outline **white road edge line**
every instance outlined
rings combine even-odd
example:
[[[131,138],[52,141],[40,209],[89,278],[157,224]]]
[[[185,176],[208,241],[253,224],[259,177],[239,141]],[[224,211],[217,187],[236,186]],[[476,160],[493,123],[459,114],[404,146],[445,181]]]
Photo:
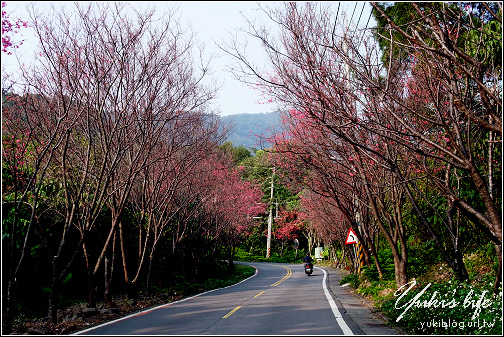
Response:
[[[355,335],[352,331],[348,326],[345,321],[337,307],[337,306],[334,301],[327,288],[326,281],[327,277],[327,273],[324,269],[316,267],[314,268],[316,268],[323,271],[324,273],[324,277],[322,281],[322,285],[324,290],[324,292],[332,310],[336,320],[338,324],[342,330],[344,335]]]
[[[213,289],[193,296],[189,297],[176,301],[164,304],[142,311],[131,314],[118,319],[101,324],[84,330],[82,330],[70,335],[78,335],[95,329],[101,327],[117,322],[127,319],[134,316],[141,315],[160,308],[169,306],[178,303],[183,302],[196,297],[222,289],[225,289],[239,284],[248,280],[253,277],[254,277],[258,274],[258,270],[254,265],[249,265],[255,268],[255,274],[235,284],[230,285],[222,288]]]

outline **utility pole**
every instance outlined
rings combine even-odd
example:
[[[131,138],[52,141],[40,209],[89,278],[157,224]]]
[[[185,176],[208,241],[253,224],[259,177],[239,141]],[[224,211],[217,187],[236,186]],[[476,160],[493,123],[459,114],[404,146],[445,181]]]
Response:
[[[273,173],[271,179],[271,183],[270,188],[271,192],[270,199],[270,208],[268,220],[268,228],[267,241],[267,245],[266,258],[270,258],[271,238],[272,227],[273,219],[273,195],[274,183],[275,167],[273,167]]]

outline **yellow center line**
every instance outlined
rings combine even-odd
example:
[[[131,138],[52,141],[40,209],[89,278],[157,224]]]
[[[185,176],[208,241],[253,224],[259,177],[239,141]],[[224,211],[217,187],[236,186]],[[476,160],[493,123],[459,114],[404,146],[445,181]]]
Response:
[[[222,317],[223,318],[228,318],[230,316],[240,308],[241,308],[241,306],[237,306],[237,307],[230,311],[229,313]]]
[[[259,296],[265,292],[266,291],[263,291],[254,296],[254,298],[258,297]]]
[[[292,270],[289,267],[281,266],[287,270],[287,274],[281,279],[275,283],[270,286],[277,286],[284,281],[289,278],[292,274]],[[237,311],[237,310],[241,308],[241,306],[238,306],[229,312],[224,316],[221,318],[227,318]],[[264,291],[262,291],[254,296],[254,298],[256,298],[266,292]]]
[[[277,286],[284,281],[289,278],[292,274],[292,272],[290,268],[289,267],[281,266],[283,267],[287,270],[287,274],[280,280],[270,286]]]

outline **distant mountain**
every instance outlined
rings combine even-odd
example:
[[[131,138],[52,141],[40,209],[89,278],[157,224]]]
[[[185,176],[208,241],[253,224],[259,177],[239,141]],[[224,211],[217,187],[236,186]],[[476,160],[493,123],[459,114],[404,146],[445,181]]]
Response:
[[[262,146],[258,137],[270,137],[273,129],[280,130],[281,120],[279,112],[272,112],[270,113],[246,114],[239,114],[224,116],[220,117],[225,124],[230,123],[234,126],[232,132],[226,141],[232,142],[234,147],[242,145],[248,148],[254,148],[258,149],[271,147],[272,143],[263,143]]]

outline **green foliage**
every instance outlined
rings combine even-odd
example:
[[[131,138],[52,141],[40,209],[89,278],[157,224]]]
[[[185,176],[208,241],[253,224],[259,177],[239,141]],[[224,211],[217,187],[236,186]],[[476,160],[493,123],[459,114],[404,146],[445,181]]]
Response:
[[[361,282],[356,290],[357,293],[371,300],[376,308],[380,308],[383,304],[392,298],[394,293],[397,289],[395,280],[388,280],[370,281],[365,274],[358,279],[362,281]]]
[[[389,280],[395,279],[395,269],[394,265],[393,256],[391,250],[388,246],[383,245],[377,253],[384,279]],[[379,280],[379,274],[375,263],[371,263],[370,265],[362,268],[362,273],[370,280],[375,281]]]
[[[379,274],[376,266],[373,262],[373,264],[369,266],[363,266],[361,270],[363,275],[365,275],[367,279],[374,281],[380,280],[379,279]],[[381,266],[382,268],[384,267],[382,266]]]
[[[472,282],[491,282],[498,268],[498,259],[495,253],[495,247],[493,243],[488,243],[481,246],[470,254],[468,254],[464,260],[470,279],[475,280]]]
[[[403,27],[416,18],[416,16],[413,8],[409,2],[400,2],[394,3],[380,2],[382,3],[377,3],[378,7],[394,21],[399,26]],[[382,58],[383,62],[388,62],[390,55],[390,34],[393,34],[393,41],[398,42],[404,42],[404,38],[399,34],[388,29],[388,22],[383,18],[379,12],[373,9],[373,14],[378,26],[378,28],[374,34],[383,53]],[[394,48],[392,58],[395,60],[403,60],[407,58],[407,54],[401,51],[403,49]],[[406,32],[410,34],[410,30],[406,28]]]
[[[242,160],[238,163],[238,167],[242,167],[243,171],[241,175],[244,180],[250,181],[254,181],[262,184],[266,186],[272,174],[272,166],[269,162],[268,153],[262,150],[257,150],[254,157],[247,157]]]
[[[439,252],[434,244],[433,240],[429,240],[425,242],[420,242],[416,244],[410,244],[408,252],[408,273],[409,277],[418,277],[425,274],[429,266],[441,261],[441,258]]]
[[[485,8],[479,3],[458,3],[446,4],[426,2],[416,4],[424,14],[436,16],[439,21],[447,21],[448,35],[459,48],[480,62],[488,69],[496,68],[500,72],[502,61],[502,23],[487,12]],[[397,2],[393,3],[381,2],[376,5],[398,26],[411,36],[412,29],[417,29],[420,16],[409,2]],[[374,9],[373,13],[378,25],[375,36],[382,51],[382,60],[387,63],[390,57],[390,37],[397,43],[405,43],[405,38],[395,30],[389,28],[389,23]],[[392,55],[393,61],[407,62],[409,55],[404,48],[394,48]],[[502,18],[501,11],[496,3],[487,3],[493,12]],[[442,17],[442,13],[446,13],[446,17]],[[458,18],[462,23],[455,22]],[[466,27],[473,27],[469,31]],[[485,12],[485,17],[481,14]]]
[[[300,251],[296,254],[294,250],[288,250],[284,253],[281,258],[277,252],[271,252],[270,258],[265,258],[265,249],[264,249],[258,253],[264,253],[264,255],[259,255],[255,252],[251,253],[246,252],[244,249],[240,248],[235,256],[235,261],[258,262],[286,263],[300,263],[304,255],[302,251]]]
[[[501,68],[502,60],[502,25],[498,20],[493,20],[482,24],[477,30],[475,29],[468,31],[465,41],[466,43],[466,49],[471,57],[482,61],[487,68],[496,67]]]
[[[343,285],[349,283],[352,288],[357,289],[359,286],[361,282],[358,274],[353,273],[351,274],[346,275],[341,279],[340,284],[341,285]]]
[[[299,193],[298,195],[291,197],[290,200],[286,201],[286,204],[285,204],[287,211],[290,211],[299,210],[300,205],[299,204]]]
[[[62,282],[64,284],[65,284],[71,279],[73,275],[72,273],[68,273],[68,274]]]
[[[324,249],[321,254],[322,259],[325,260],[329,258],[330,253],[329,249]]]
[[[381,307],[394,324],[400,325],[410,333],[417,334],[443,334],[450,335],[455,334],[459,335],[470,334],[491,334],[500,335],[502,328],[502,290],[496,298],[492,298],[492,284],[477,288],[469,284],[452,281],[446,283],[432,283],[410,290],[401,298],[402,291],[398,296],[385,302]]]
[[[232,273],[224,276],[226,277],[214,278],[210,278],[206,279],[203,283],[203,287],[208,290],[225,287],[239,282],[255,274],[255,268],[245,265],[235,264],[235,267]]]
[[[177,275],[174,280],[173,284],[167,288],[159,289],[155,286],[151,286],[151,291],[156,293],[175,294],[185,296],[193,295],[197,293],[211,290],[226,287],[237,283],[255,274],[255,268],[245,265],[235,264],[235,267],[232,272],[229,272],[227,267],[223,264],[216,276],[205,278],[199,282],[192,281],[187,277],[183,275]]]
[[[218,147],[223,151],[231,154],[233,164],[236,165],[241,162],[245,160],[247,158],[252,157],[252,154],[249,149],[242,145],[238,146],[233,146],[233,143],[232,143],[228,141]]]
[[[10,203],[2,203],[2,242],[3,254],[13,249],[13,250],[18,251],[22,247],[24,238],[30,217],[30,207],[25,204],[22,205],[17,216],[17,223],[14,225],[15,213],[16,213],[14,204]]]

